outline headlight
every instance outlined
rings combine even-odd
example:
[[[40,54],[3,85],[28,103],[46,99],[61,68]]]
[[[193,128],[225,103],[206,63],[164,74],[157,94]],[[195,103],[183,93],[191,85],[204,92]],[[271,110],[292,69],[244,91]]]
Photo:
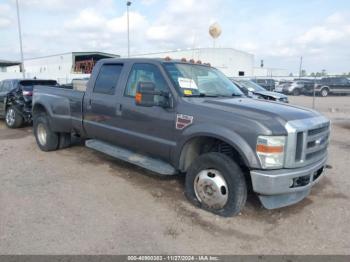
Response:
[[[261,164],[263,169],[273,169],[282,168],[284,163],[285,151],[285,145],[286,137],[284,136],[259,136],[257,142],[256,151]]]

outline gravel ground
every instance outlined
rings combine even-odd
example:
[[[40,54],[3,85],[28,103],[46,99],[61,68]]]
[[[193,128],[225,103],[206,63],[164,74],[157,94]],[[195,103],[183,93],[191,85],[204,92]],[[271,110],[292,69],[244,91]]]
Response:
[[[43,153],[37,147],[30,127],[14,130],[7,129],[1,120],[0,125],[0,254],[213,254],[350,254],[350,210],[349,169],[347,165],[350,161],[350,97],[317,98],[316,107],[333,120],[333,131],[331,139],[329,164],[333,167],[327,170],[327,174],[313,189],[311,195],[301,202],[293,206],[271,211],[264,209],[254,195],[249,196],[247,205],[239,216],[231,218],[221,218],[193,207],[186,200],[183,193],[184,182],[182,177],[163,178],[123,162],[115,160],[86,148],[79,144],[68,149],[50,153]],[[291,97],[291,102],[299,105],[312,106],[312,97]]]

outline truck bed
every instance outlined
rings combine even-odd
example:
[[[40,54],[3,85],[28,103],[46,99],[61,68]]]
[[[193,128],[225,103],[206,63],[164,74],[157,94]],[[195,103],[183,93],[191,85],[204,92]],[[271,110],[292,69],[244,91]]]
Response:
[[[52,118],[52,125],[54,125],[55,129],[61,132],[68,132],[66,131],[82,133],[83,131],[82,117],[83,105],[83,100],[86,92],[66,88],[63,86],[59,87],[55,86],[35,86],[34,91],[33,104],[41,104],[47,108]]]

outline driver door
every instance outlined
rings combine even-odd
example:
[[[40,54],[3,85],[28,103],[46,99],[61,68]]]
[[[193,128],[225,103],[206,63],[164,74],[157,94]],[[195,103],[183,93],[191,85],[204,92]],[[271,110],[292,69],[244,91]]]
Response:
[[[165,160],[170,160],[170,149],[176,146],[174,135],[175,129],[175,112],[174,108],[164,108],[159,106],[147,107],[137,106],[135,100],[136,88],[139,82],[153,82],[157,90],[171,93],[170,89],[162,73],[156,64],[146,63],[135,63],[131,69],[125,89],[123,93],[119,108],[119,126],[122,130],[123,136],[122,140],[126,147],[130,147],[134,150],[140,152]]]

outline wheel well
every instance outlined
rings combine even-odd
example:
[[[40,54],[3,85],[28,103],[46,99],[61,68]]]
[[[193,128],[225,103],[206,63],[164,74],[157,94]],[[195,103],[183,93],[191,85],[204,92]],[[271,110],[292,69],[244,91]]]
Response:
[[[240,153],[231,145],[219,139],[211,137],[196,137],[187,142],[183,148],[181,153],[179,166],[181,171],[186,172],[189,167],[194,160],[200,155],[210,152],[219,152],[224,154],[228,156],[236,162],[241,168],[244,173],[248,173],[249,169]]]
[[[41,113],[45,113],[47,112],[44,106],[40,104],[38,104],[34,106],[33,111],[33,115],[36,115]]]

